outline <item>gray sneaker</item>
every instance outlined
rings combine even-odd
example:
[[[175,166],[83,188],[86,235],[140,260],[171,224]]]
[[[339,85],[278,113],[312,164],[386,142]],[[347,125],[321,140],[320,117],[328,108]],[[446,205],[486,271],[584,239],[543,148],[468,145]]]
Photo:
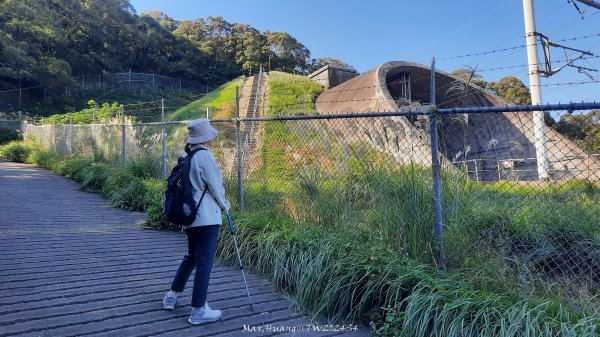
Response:
[[[173,310],[175,307],[177,301],[177,297],[169,294],[167,293],[163,299],[163,309],[168,310]]]
[[[210,322],[216,321],[220,319],[223,313],[219,310],[215,310],[211,309],[207,302],[205,305],[198,309],[192,309],[192,314],[191,312],[189,319],[188,317],[188,322],[194,325]]]

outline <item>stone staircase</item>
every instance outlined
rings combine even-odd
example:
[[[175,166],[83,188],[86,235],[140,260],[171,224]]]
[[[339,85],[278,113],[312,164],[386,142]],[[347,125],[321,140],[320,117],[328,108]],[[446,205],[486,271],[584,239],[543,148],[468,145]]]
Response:
[[[259,73],[246,79],[240,91],[239,108],[240,118],[251,118],[264,116],[264,114],[267,98],[267,78],[263,73]],[[240,134],[241,144],[240,148],[242,169],[244,176],[246,176],[260,166],[258,151],[262,143],[263,123],[249,121],[240,123]],[[237,176],[238,155],[237,147],[234,143],[233,147],[222,148],[223,155],[219,161],[219,165],[224,175],[229,177],[233,177]]]
[[[242,122],[241,129],[241,159],[243,171],[245,176],[254,170],[258,165],[258,160],[257,151],[262,143],[262,136],[264,128],[264,123],[250,121],[246,122]],[[247,106],[240,106],[240,117],[253,118],[264,116],[264,108],[266,104],[266,77],[262,72],[252,77],[249,94],[248,92]],[[246,113],[242,117],[242,110]]]

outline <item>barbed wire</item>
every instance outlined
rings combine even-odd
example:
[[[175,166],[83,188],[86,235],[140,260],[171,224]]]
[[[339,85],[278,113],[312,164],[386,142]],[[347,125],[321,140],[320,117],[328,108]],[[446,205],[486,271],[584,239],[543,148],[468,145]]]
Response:
[[[28,90],[30,89],[41,88],[44,86],[32,86],[34,87],[30,87],[20,88],[4,90],[0,91],[0,93],[16,91]]]
[[[490,71],[501,70],[519,68],[524,68],[529,66],[529,64],[522,64],[518,65],[504,66],[492,68],[486,68],[477,70],[476,73],[479,72],[485,72]],[[582,58],[580,59],[582,60],[586,60],[600,58],[600,55],[593,55],[595,56],[590,56]],[[552,61],[552,63],[556,63],[568,61],[569,61],[573,60],[569,58],[562,58],[564,59],[560,59]]]
[[[537,43],[533,44],[527,44],[510,47],[482,52],[454,56],[442,58],[436,58],[436,60],[442,61],[469,57],[486,55],[498,53],[506,51],[510,51],[523,48],[530,46],[534,46],[538,44]],[[596,37],[600,37],[600,33],[596,34],[593,34],[576,37],[566,38],[553,41],[555,42],[559,42],[574,41],[578,40],[591,38]]]
[[[591,78],[593,79],[580,81],[572,82],[568,82],[554,83],[535,85],[530,85],[533,86],[545,87],[560,86],[565,86],[578,85],[596,83],[600,83],[600,78],[596,77]]]
[[[149,104],[154,103],[156,104],[161,102],[161,100],[157,100],[155,101],[151,101],[135,103],[125,104],[120,104],[119,106],[123,107],[134,106],[145,105]]]

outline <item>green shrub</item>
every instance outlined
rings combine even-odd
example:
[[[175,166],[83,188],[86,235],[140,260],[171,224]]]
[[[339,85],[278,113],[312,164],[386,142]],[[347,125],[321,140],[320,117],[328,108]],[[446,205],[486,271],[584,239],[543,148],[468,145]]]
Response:
[[[147,152],[143,154],[137,158],[128,160],[124,165],[126,170],[136,177],[143,179],[159,178],[162,173],[160,165],[161,159],[159,155],[154,155],[147,151]]]
[[[30,155],[29,161],[34,164],[41,167],[52,170],[56,170],[59,164],[63,161],[63,157],[57,153],[53,151],[40,148],[36,148]]]
[[[71,178],[78,182],[82,183],[84,176],[84,170],[92,165],[94,161],[92,156],[88,156],[80,155],[69,158],[67,158],[58,164],[57,168],[57,172],[61,174]]]
[[[11,161],[22,163],[27,162],[32,151],[31,147],[25,143],[21,142],[11,142],[6,145],[2,147],[0,154],[5,158]]]
[[[82,178],[81,185],[80,189],[84,191],[91,192],[101,192],[104,188],[111,173],[111,170],[107,164],[94,162],[89,166],[83,169],[81,174]]]
[[[172,224],[166,219],[164,212],[164,194],[167,185],[165,180],[160,180],[155,179],[143,181],[148,191],[146,195],[147,212],[146,226],[155,229],[172,229],[174,230],[181,228]]]
[[[111,206],[121,208],[138,211],[143,211],[147,209],[146,196],[148,191],[141,178],[134,176],[123,167],[121,167],[113,170],[111,175],[109,176],[103,189],[102,194],[109,199]]]

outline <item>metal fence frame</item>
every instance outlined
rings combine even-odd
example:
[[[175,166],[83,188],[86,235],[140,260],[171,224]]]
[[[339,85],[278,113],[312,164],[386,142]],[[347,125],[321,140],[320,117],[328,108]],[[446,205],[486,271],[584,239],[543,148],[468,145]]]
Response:
[[[236,137],[238,165],[237,173],[238,195],[240,210],[244,209],[244,202],[243,173],[240,160],[243,156],[241,128],[241,123],[248,123],[282,121],[325,120],[367,118],[427,116],[430,120],[430,130],[432,154],[431,162],[433,177],[433,196],[435,211],[435,222],[434,227],[437,247],[436,264],[441,269],[445,269],[445,260],[442,217],[443,206],[441,197],[440,168],[440,153],[438,149],[439,138],[437,130],[438,118],[443,115],[462,114],[523,112],[564,110],[569,111],[600,109],[600,102],[585,103],[551,104],[539,105],[525,105],[490,107],[460,108],[438,109],[433,105],[427,106],[417,110],[386,112],[372,112],[348,114],[333,114],[319,115],[311,114],[291,116],[251,117],[238,117],[227,119],[212,119],[216,123],[230,123],[236,126]],[[127,161],[126,145],[127,141],[125,127],[161,126],[161,135],[162,161],[161,165],[163,178],[167,173],[167,155],[165,127],[171,125],[187,125],[188,121],[181,121],[169,122],[164,120],[164,102],[163,105],[162,122],[149,123],[125,123],[123,118],[120,124],[92,124],[98,126],[122,128],[122,160]],[[69,140],[72,142],[72,127],[90,126],[92,125],[68,125]],[[236,99],[236,111],[239,111],[239,99]],[[69,144],[68,149],[72,152],[72,144]],[[588,158],[598,155],[590,154]],[[466,160],[466,163],[477,160]]]

